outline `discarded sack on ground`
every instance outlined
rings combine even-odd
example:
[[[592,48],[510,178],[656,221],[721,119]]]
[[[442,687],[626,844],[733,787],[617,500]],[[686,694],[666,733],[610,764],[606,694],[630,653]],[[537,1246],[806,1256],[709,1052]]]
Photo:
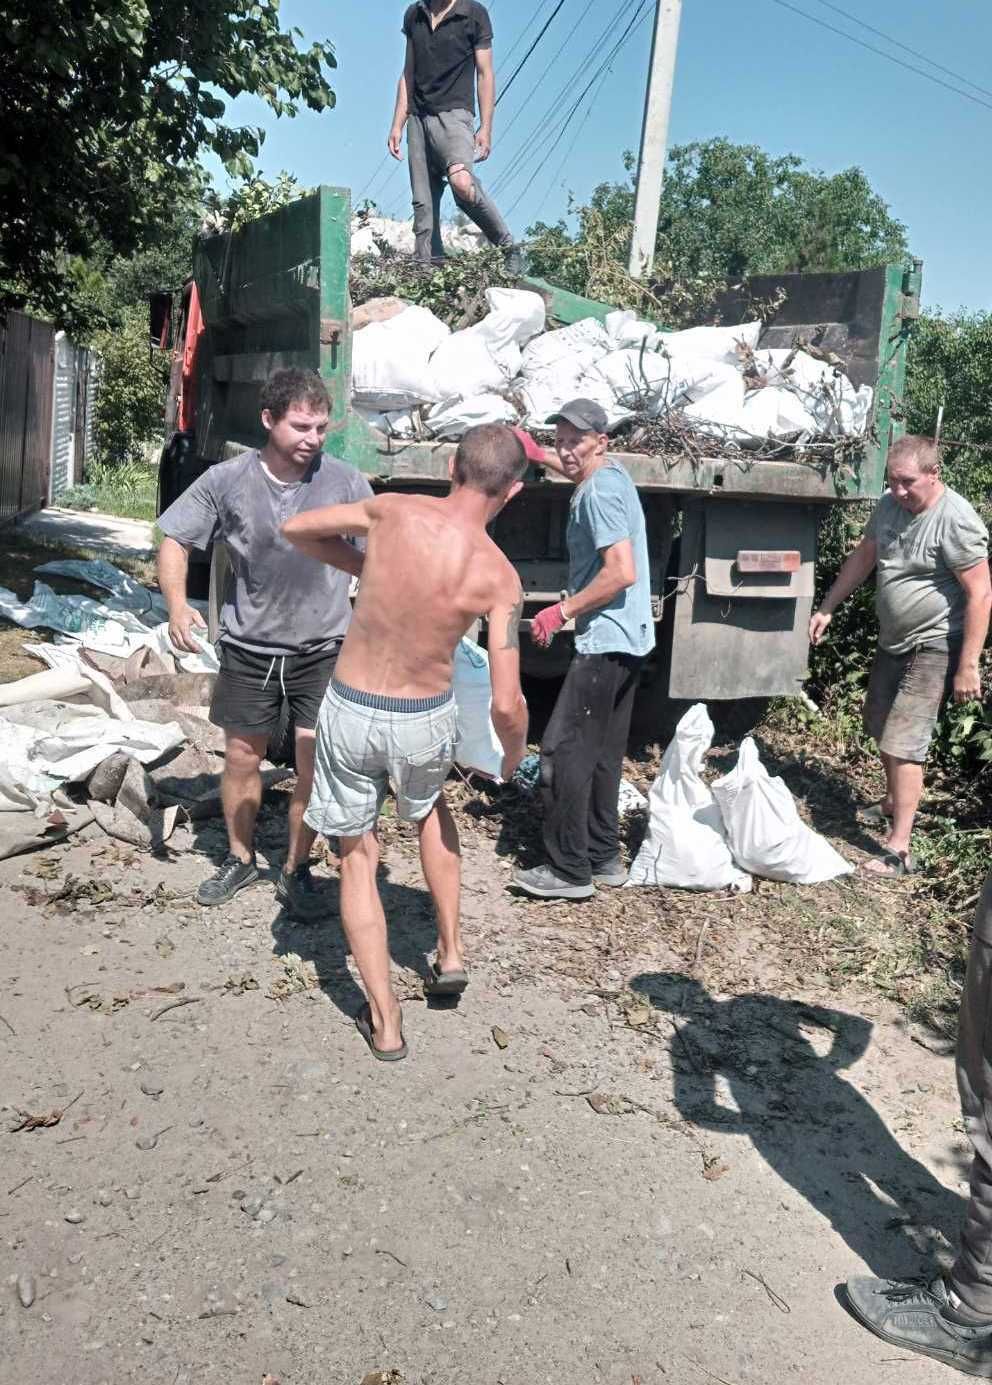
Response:
[[[648,796],[649,822],[645,838],[630,871],[628,884],[675,887],[702,890],[731,888],[743,893],[751,890],[751,878],[736,867],[728,846],[721,811],[701,774],[703,759],[712,742],[714,729],[704,703],[695,704],[681,719]]]
[[[808,827],[800,818],[792,795],[781,778],[770,776],[762,763],[754,739],[749,737],[742,742],[736,767],[712,785],[713,794],[722,811],[730,848],[739,866],[755,875],[800,884],[820,883],[853,872],[853,866],[843,859],[825,838]]]
[[[454,759],[464,770],[477,772],[498,781],[501,777],[503,751],[491,721],[492,692],[488,656],[484,649],[467,637],[462,639],[456,648],[453,663],[452,683],[457,712],[458,732]]]

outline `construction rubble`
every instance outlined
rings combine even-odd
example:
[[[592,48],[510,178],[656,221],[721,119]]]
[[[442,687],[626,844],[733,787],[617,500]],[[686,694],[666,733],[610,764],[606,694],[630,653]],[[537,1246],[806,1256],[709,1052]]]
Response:
[[[223,735],[206,718],[218,661],[212,645],[204,637],[200,655],[177,654],[170,645],[163,598],[107,562],[72,560],[44,564],[35,574],[74,577],[108,593],[104,601],[81,595],[60,596],[38,579],[29,602],[20,602],[12,592],[0,588],[0,616],[24,627],[53,629],[56,642],[23,646],[44,667],[38,672],[0,687],[0,859],[57,840],[95,820],[110,835],[139,848],[191,847],[195,821],[219,814]],[[268,764],[262,767],[266,787],[287,777],[291,771]]]
[[[611,432],[632,420],[679,419],[694,435],[746,450],[854,439],[866,435],[874,394],[868,385],[855,387],[836,360],[799,341],[791,348],[761,349],[762,322],[664,332],[625,309],[547,331],[546,304],[539,292],[491,287],[485,293],[489,313],[477,324],[454,332],[429,309],[394,298],[371,300],[354,310],[352,402],[357,412],[378,431],[402,438],[455,439],[475,423],[508,422],[540,430],[567,400],[581,396],[596,400],[606,411]]]

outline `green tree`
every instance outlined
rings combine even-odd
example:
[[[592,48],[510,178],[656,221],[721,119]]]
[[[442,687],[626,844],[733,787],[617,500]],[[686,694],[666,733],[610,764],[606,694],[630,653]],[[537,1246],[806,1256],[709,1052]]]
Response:
[[[149,349],[147,308],[143,304],[126,308],[118,327],[95,335],[94,344],[100,360],[93,424],[96,462],[103,471],[119,470],[142,465],[146,444],[163,433],[163,403],[169,363],[167,358]]]
[[[226,123],[224,96],[255,95],[278,115],[294,116],[299,103],[318,111],[334,104],[326,70],[335,66],[334,50],[326,40],[299,47],[300,30],[280,28],[277,0],[53,0],[0,0],[0,18],[5,39],[3,132],[0,138],[0,310],[30,301],[67,329],[86,330],[71,269],[73,258],[130,256],[155,243],[155,230],[189,191],[191,174],[204,151],[217,155],[232,174],[248,175],[263,138],[262,129]]]
[[[943,454],[942,470],[945,480],[984,512],[987,520],[992,521],[992,314],[987,312],[957,313],[946,316],[934,312],[922,314],[909,344],[907,379],[907,430],[932,436],[941,404],[945,409],[941,437],[948,442]]]
[[[211,231],[237,231],[250,222],[307,195],[313,190],[301,186],[295,177],[282,169],[274,182],[259,174],[251,174],[244,177],[223,195],[212,189],[208,190],[205,199],[205,223]]]
[[[804,270],[854,269],[903,258],[907,252],[906,233],[857,167],[831,176],[806,168],[796,155],[772,156],[759,148],[716,139],[672,148],[669,154],[656,245],[655,294],[663,300],[681,291],[685,306],[693,309],[706,287],[756,274]],[[634,204],[634,181],[602,183],[594,192],[588,205],[576,208],[578,231],[572,234],[563,220],[554,225],[538,223],[528,233],[534,242],[530,259],[534,270],[579,292],[587,292],[597,283],[621,281],[628,251]],[[628,176],[633,172],[633,157],[624,156]]]

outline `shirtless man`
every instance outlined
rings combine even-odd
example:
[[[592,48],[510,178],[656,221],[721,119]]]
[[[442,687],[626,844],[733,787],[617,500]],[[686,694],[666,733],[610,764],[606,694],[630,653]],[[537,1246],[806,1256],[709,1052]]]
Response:
[[[356,607],[319,715],[314,788],[305,819],[316,832],[338,836],[341,865],[341,917],[348,943],[370,999],[355,1020],[374,1057],[387,1062],[406,1057],[399,1003],[392,990],[385,916],[375,880],[379,854],[375,825],[390,783],[395,791],[398,817],[417,823],[422,867],[437,913],[438,945],[427,993],[457,996],[466,986],[459,917],[460,851],[456,826],[443,798],[443,785],[453,761],[456,721],[451,685],[453,655],[460,638],[479,616],[488,617],[493,724],[504,751],[502,778],[508,779],[526,752],[527,708],[520,688],[518,630],[523,595],[517,574],[485,530],[520,487],[527,460],[522,444],[508,427],[484,424],[466,432],[450,465],[451,489],[446,498],[390,494],[298,514],[282,527],[283,536],[304,552],[333,565],[339,554],[327,542],[347,536],[364,538],[366,547]]]

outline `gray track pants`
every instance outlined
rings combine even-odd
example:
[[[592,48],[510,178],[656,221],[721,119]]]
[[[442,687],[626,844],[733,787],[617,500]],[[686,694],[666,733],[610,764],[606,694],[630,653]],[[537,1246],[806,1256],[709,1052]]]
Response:
[[[951,1274],[952,1285],[965,1305],[977,1313],[992,1319],[992,872],[986,880],[975,917],[959,1025],[957,1057],[957,1076],[965,1128],[975,1151],[970,1176],[970,1196],[957,1260]]]
[[[472,201],[463,198],[452,188],[453,196],[459,208],[487,237],[493,245],[506,246],[512,245],[512,235],[495,206],[487,197],[473,170],[475,154],[475,122],[470,110],[452,110],[433,115],[410,115],[407,124],[408,159],[414,215],[415,257],[423,263],[442,257],[440,205],[448,170],[452,165],[463,165],[473,177],[475,197]]]

